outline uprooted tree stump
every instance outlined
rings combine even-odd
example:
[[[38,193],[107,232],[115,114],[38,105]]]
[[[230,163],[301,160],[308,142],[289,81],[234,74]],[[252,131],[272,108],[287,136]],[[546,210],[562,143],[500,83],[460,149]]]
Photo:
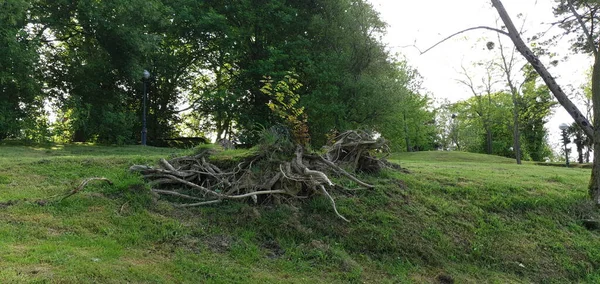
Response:
[[[285,148],[280,145],[266,147],[234,166],[220,165],[216,162],[209,161],[210,151],[205,151],[197,155],[180,157],[169,160],[161,159],[157,167],[150,167],[142,165],[134,165],[129,169],[141,173],[150,182],[153,193],[175,197],[181,202],[173,204],[178,207],[191,207],[219,203],[225,200],[251,200],[256,203],[259,199],[277,202],[287,199],[311,197],[316,194],[322,194],[329,199],[337,216],[346,221],[349,221],[337,212],[335,201],[328,191],[342,187],[332,182],[328,175],[333,174],[347,178],[364,188],[375,187],[358,179],[350,172],[364,172],[373,173],[391,165],[373,156],[373,151],[388,152],[387,142],[382,138],[374,139],[368,133],[356,131],[347,131],[337,137],[336,142],[327,147],[324,155],[306,153],[303,147],[289,144]],[[189,202],[181,203],[182,199]]]

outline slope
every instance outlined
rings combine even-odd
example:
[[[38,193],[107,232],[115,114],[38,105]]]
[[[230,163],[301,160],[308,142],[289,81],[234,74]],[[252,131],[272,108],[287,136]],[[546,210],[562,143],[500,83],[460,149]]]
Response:
[[[600,239],[598,233],[586,230],[580,221],[585,218],[598,218],[597,212],[585,199],[589,170],[512,164],[510,160],[468,153],[429,152],[392,155],[392,160],[411,170],[408,174],[388,170],[376,176],[361,175],[361,179],[378,184],[374,190],[337,191],[338,210],[352,222],[343,222],[334,215],[327,199],[320,197],[277,205],[258,206],[253,204],[226,202],[216,206],[176,210],[150,194],[141,178],[125,170],[132,164],[154,164],[159,158],[184,154],[188,151],[141,147],[104,147],[89,145],[5,146],[0,147],[0,283],[43,281],[67,283],[95,282],[110,283],[132,282],[137,283],[201,282],[224,283],[330,283],[363,282],[372,283],[529,282],[600,282]],[[83,179],[92,176],[106,176],[115,184],[92,183],[81,192],[61,202],[56,197],[75,187]],[[239,151],[220,153],[224,159],[244,154]]]

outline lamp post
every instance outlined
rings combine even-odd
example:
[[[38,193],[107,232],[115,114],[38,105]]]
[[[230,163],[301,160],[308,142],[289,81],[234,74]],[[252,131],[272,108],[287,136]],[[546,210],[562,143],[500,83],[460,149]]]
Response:
[[[451,114],[452,124],[451,134],[452,136],[451,138],[455,145],[455,150],[461,151],[460,150],[458,139],[458,124],[457,120],[458,114],[454,114]]]
[[[569,125],[565,123],[563,123],[559,125],[559,128],[562,132],[562,138],[564,146],[564,149],[566,161],[566,167],[569,167],[569,149],[567,148],[567,144],[571,142],[567,135],[567,130],[569,127]]]
[[[146,147],[147,134],[146,113],[147,90],[147,82],[150,77],[150,75],[149,71],[145,70],[143,72],[143,110],[142,123],[141,144]]]

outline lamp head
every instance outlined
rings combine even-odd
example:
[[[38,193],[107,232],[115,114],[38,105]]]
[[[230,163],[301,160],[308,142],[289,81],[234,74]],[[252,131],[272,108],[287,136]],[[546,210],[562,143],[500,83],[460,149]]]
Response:
[[[559,126],[559,129],[564,131],[565,130],[569,128],[569,125],[565,123],[561,123]]]

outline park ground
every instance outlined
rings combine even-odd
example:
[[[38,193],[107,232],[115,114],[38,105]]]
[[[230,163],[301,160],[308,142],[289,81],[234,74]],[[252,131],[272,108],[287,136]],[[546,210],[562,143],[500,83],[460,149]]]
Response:
[[[586,190],[590,169],[540,166],[532,164],[517,165],[510,159],[470,153],[444,152],[396,153],[388,159],[408,169],[409,173],[386,170],[374,176],[360,175],[361,179],[376,184],[376,189],[335,192],[338,210],[352,222],[347,223],[335,216],[327,199],[320,196],[283,205],[258,205],[230,202],[200,208],[178,209],[152,195],[141,177],[128,171],[129,166],[136,164],[155,165],[159,159],[189,154],[194,151],[135,146],[115,147],[87,145],[20,145],[0,144],[0,283],[38,282],[43,283],[325,283],[547,283],[600,283],[600,233],[585,228],[583,219],[600,219],[596,209],[587,201]],[[113,184],[93,180],[80,192],[66,199],[60,199],[89,177],[107,177]],[[220,153],[223,158],[239,155],[241,150]]]

